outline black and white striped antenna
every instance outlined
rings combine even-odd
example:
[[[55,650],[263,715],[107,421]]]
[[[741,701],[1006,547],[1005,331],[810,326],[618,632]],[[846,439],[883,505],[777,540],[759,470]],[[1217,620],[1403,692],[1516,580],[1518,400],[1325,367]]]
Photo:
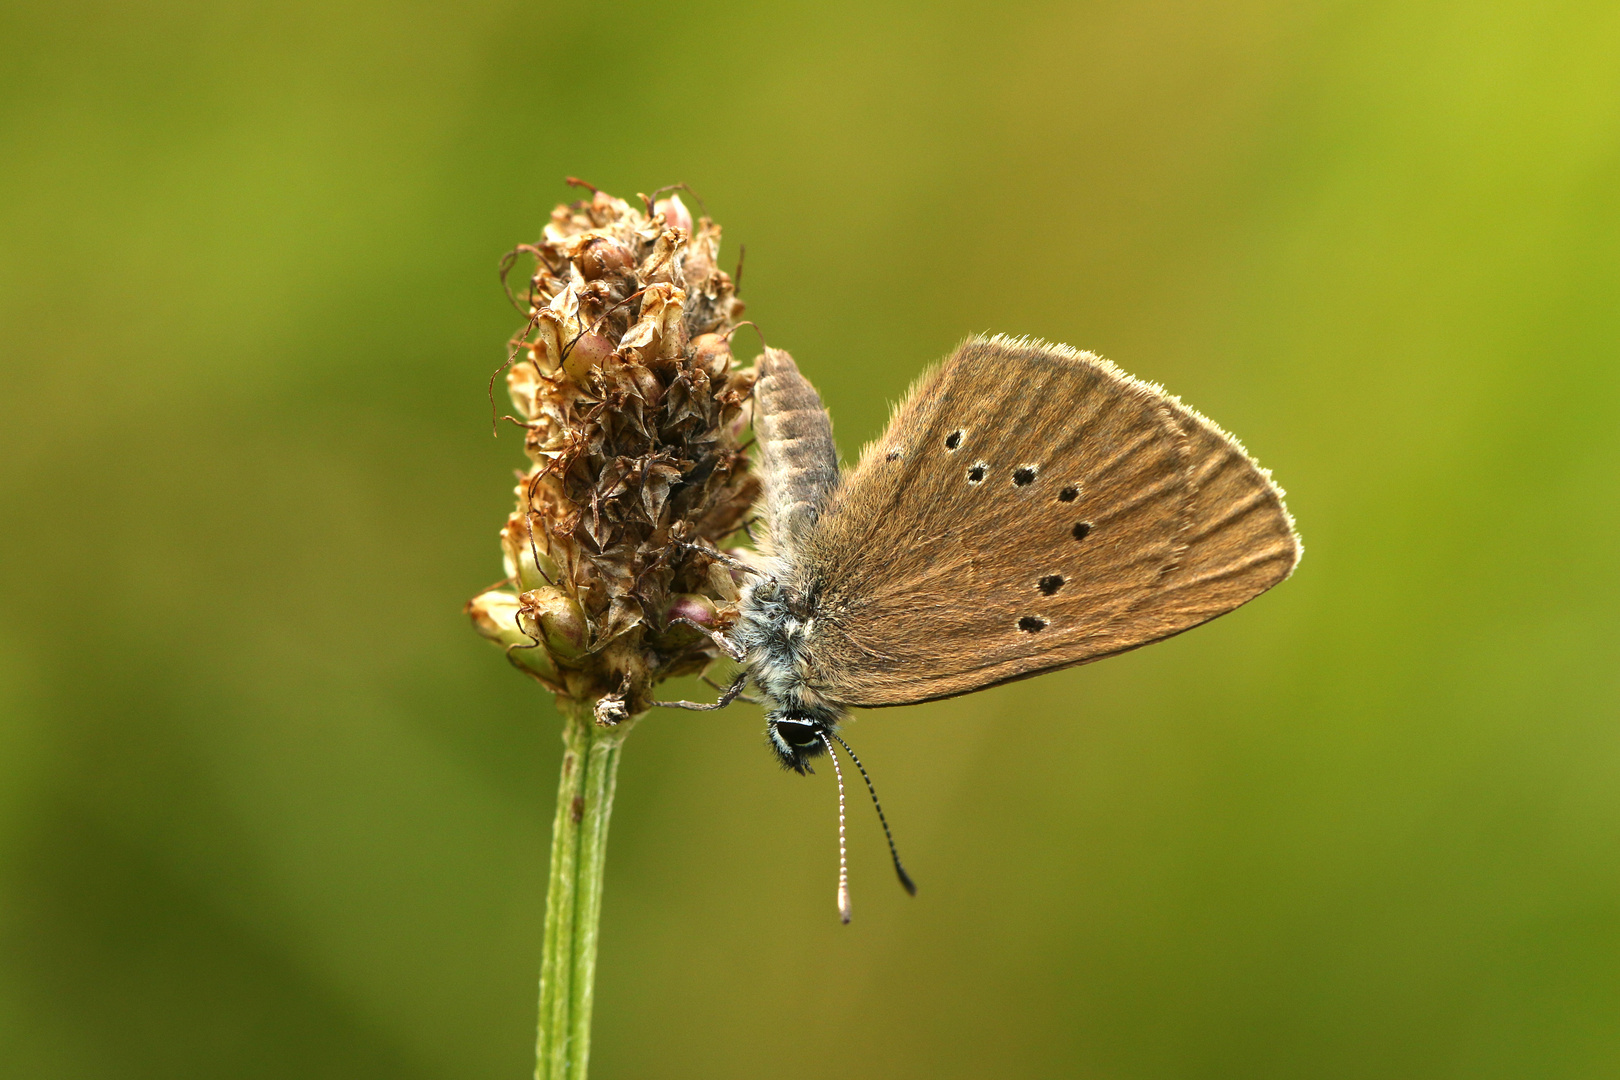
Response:
[[[852,915],[848,882],[846,836],[846,808],[844,787],[838,757],[832,745],[833,739],[841,746],[855,764],[867,787],[884,832],[896,873],[903,888],[911,895],[916,895],[916,886],[904,868],[899,856],[887,821],[869,775],[858,757],[845,741],[834,732],[824,730],[818,733],[833,763],[839,798],[839,879],[837,897],[838,909],[842,922],[849,923]]]
[[[846,838],[845,792],[838,760],[826,735],[822,733],[822,740],[833,763],[838,791],[839,878],[837,892],[837,904],[841,921],[847,925],[851,920],[852,914],[848,884]]]
[[[855,753],[843,739],[835,733],[830,733],[832,738],[838,742],[856,765],[867,787],[884,832],[899,881],[909,895],[916,895],[917,887],[904,868],[899,857],[893,837],[874,787],[867,772]]]

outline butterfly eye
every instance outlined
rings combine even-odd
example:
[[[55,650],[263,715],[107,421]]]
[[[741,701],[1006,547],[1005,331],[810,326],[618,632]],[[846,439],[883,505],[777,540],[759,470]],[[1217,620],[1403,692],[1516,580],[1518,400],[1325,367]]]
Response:
[[[1035,466],[1021,466],[1014,471],[1012,475],[1013,483],[1017,486],[1026,486],[1034,482],[1037,474]]]
[[[1075,540],[1084,540],[1088,535],[1092,528],[1091,523],[1083,521],[1077,523],[1073,526],[1072,533]]]
[[[967,479],[970,484],[976,484],[980,483],[984,480],[987,473],[987,465],[981,462],[974,465],[967,471]]]
[[[1046,621],[1040,618],[1032,616],[1024,616],[1019,619],[1018,624],[1019,629],[1026,632],[1033,633],[1043,630],[1047,625]]]
[[[1076,500],[1079,493],[1078,488],[1072,486],[1061,489],[1058,497],[1061,502],[1071,502]]]
[[[900,460],[904,455],[904,450],[900,447],[894,447],[889,450],[886,455],[886,460],[890,462]]]
[[[947,435],[944,441],[946,448],[953,451],[961,445],[964,433],[960,430],[956,430]]]
[[[1038,587],[1044,595],[1053,596],[1065,583],[1065,579],[1060,575],[1048,575],[1040,579]]]

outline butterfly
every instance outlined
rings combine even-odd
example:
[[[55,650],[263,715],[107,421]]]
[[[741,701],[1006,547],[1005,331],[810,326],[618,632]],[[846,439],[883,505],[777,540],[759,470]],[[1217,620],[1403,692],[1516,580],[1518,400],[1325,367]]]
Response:
[[[971,337],[939,366],[921,377],[853,469],[841,471],[826,408],[786,351],[766,349],[759,362],[754,421],[763,483],[764,557],[741,592],[739,617],[720,642],[744,669],[714,708],[730,702],[751,680],[764,695],[768,744],[785,768],[801,773],[837,743],[861,766],[837,731],[849,710],[914,704],[966,693],[1119,654],[1181,633],[1240,606],[1289,576],[1303,551],[1280,489],[1235,438],[1167,393],[1090,353],[1027,338]],[[840,771],[840,913],[849,921]],[[895,869],[910,892],[915,888],[895,855]]]

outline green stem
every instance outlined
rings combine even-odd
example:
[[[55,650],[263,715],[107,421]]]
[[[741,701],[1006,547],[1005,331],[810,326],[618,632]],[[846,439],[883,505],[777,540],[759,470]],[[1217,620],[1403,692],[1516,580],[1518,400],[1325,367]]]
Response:
[[[606,842],[622,743],[633,722],[628,720],[608,729],[595,723],[590,703],[558,700],[564,711],[564,752],[553,831],[541,974],[536,1080],[585,1080],[589,1051],[590,1029]]]

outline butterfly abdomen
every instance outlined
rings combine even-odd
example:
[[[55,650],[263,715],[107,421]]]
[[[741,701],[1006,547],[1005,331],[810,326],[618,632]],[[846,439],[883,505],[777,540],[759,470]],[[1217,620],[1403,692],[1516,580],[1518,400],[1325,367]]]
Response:
[[[787,352],[767,348],[759,363],[755,424],[760,450],[760,469],[765,489],[765,508],[773,543],[779,552],[792,547],[795,538],[817,519],[827,496],[839,480],[838,458],[828,415],[816,391],[800,373]]]

